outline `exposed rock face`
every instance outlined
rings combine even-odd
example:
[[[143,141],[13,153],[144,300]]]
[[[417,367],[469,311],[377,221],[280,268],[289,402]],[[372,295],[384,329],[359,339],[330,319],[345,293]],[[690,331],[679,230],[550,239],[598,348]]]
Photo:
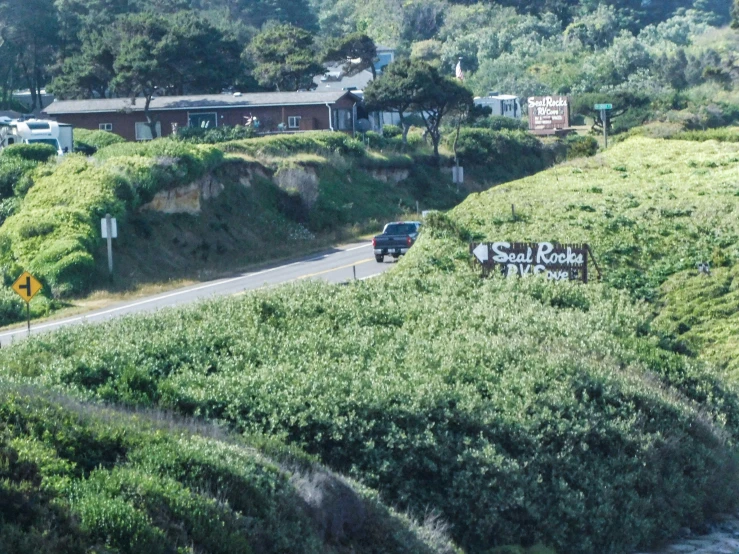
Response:
[[[173,189],[161,191],[155,195],[152,201],[142,206],[141,210],[152,210],[170,214],[179,213],[185,213],[196,214],[200,213],[201,207],[201,200],[206,200],[217,197],[224,190],[224,185],[215,179],[213,176],[208,175],[192,183]]]
[[[410,174],[410,169],[394,168],[379,168],[377,169],[373,169],[369,171],[370,175],[375,179],[386,183],[390,182],[396,184],[408,178]]]
[[[319,190],[319,181],[317,173],[315,169],[311,167],[291,167],[280,169],[273,178],[275,183],[282,189],[288,191],[296,191],[300,196],[307,208],[311,208],[318,198]]]

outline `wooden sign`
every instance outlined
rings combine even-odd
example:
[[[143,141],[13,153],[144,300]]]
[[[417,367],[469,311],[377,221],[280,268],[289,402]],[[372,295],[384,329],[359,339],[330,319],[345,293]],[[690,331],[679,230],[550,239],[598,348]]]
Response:
[[[495,242],[491,243],[472,243],[469,250],[481,264],[485,274],[497,274],[507,277],[544,274],[550,280],[577,280],[588,283],[588,260],[589,248],[587,244],[571,244],[563,245],[549,242],[535,243],[524,243]]]
[[[554,134],[556,130],[569,128],[569,99],[565,96],[548,96],[544,97],[528,97],[529,130],[536,134]]]

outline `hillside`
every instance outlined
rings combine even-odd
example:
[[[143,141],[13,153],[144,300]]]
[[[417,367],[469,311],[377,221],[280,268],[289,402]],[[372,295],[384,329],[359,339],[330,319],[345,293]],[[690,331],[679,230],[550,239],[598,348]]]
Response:
[[[739,433],[739,388],[731,369],[731,334],[723,329],[735,319],[733,279],[737,265],[736,178],[739,144],[669,141],[635,138],[593,158],[575,161],[470,197],[448,215],[432,214],[419,241],[396,270],[378,279],[341,286],[306,283],[95,326],[73,328],[0,350],[2,378],[17,385],[46,387],[93,404],[100,401],[161,408],[222,423],[245,436],[266,435],[316,456],[323,464],[379,491],[382,499],[421,520],[431,511],[448,523],[452,539],[467,552],[488,553],[503,545],[545,545],[561,553],[626,553],[665,541],[679,530],[736,505],[738,479],[735,446]],[[467,251],[469,239],[588,241],[603,272],[603,281],[582,285],[527,279],[480,279]],[[697,276],[695,264],[711,259],[712,276]],[[684,315],[683,294],[691,295],[690,314]],[[695,327],[675,325],[689,315]]]
[[[453,553],[452,546],[433,522],[422,528],[383,506],[372,492],[327,471],[307,457],[271,441],[256,438],[250,442],[229,435],[216,427],[145,412],[130,413],[84,405],[66,398],[27,388],[20,390],[4,385],[0,398],[0,543],[5,554],[44,552],[74,554],[87,552],[126,553],[275,553],[412,552],[420,554]]]
[[[272,136],[208,144],[161,139],[145,143],[123,143],[115,134],[95,132],[100,149],[91,157],[74,154],[60,159],[31,145],[16,145],[0,153],[0,273],[8,286],[26,269],[44,283],[43,293],[32,302],[33,315],[43,315],[70,300],[104,288],[120,291],[181,278],[200,280],[241,269],[252,264],[303,254],[379,228],[384,222],[419,209],[447,209],[458,203],[467,192],[452,184],[449,171],[430,162],[429,149],[415,130],[408,145],[398,138],[370,135],[371,146],[341,133],[320,132]],[[545,146],[525,132],[483,131],[499,141],[477,150],[479,174],[468,186],[480,188],[538,171],[566,152],[567,145]],[[120,235],[114,242],[114,281],[109,281],[105,241],[100,240],[99,221],[107,212],[117,219]],[[8,288],[0,299],[0,326],[24,318],[24,305]],[[483,170],[488,160],[507,153],[515,153],[517,160],[494,172]]]

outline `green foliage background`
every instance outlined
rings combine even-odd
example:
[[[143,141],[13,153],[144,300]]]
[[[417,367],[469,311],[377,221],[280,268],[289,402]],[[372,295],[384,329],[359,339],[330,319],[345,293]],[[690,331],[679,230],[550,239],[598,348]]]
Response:
[[[739,391],[731,365],[731,335],[713,332],[734,323],[734,311],[716,309],[734,300],[737,238],[735,176],[739,151],[734,143],[667,141],[634,137],[597,156],[572,162],[469,198],[449,215],[431,215],[419,240],[394,273],[342,287],[308,283],[90,327],[72,328],[0,351],[3,379],[51,388],[83,399],[161,408],[224,423],[244,435],[263,434],[308,451],[324,463],[377,489],[387,501],[420,518],[431,507],[452,525],[450,531],[457,544],[475,553],[507,544],[532,545],[538,542],[565,553],[630,552],[668,539],[684,526],[696,526],[711,514],[733,508],[736,496],[735,442],[739,432]],[[538,280],[480,280],[468,253],[468,240],[589,242],[604,278],[587,286]],[[710,277],[697,275],[695,264],[710,257],[715,270]],[[108,489],[93,479],[83,489],[106,497]],[[128,477],[113,473],[109,478],[126,490]],[[688,306],[679,299],[691,290],[700,291]],[[152,496],[162,495],[161,485],[150,485]]]

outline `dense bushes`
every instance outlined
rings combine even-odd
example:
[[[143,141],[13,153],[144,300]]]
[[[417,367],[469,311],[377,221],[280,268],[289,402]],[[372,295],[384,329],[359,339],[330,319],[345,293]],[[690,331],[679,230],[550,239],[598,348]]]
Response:
[[[219,165],[223,159],[223,151],[210,145],[191,145],[171,139],[160,139],[151,141],[116,143],[101,149],[96,153],[95,158],[99,160],[109,160],[113,158],[132,157],[147,158],[141,162],[148,164],[154,162],[151,167],[155,164],[164,167],[170,167],[176,174],[179,184],[183,184],[198,178]],[[161,188],[167,188],[165,183]]]
[[[492,181],[502,181],[524,176],[540,171],[548,165],[548,159],[540,141],[525,131],[507,130],[495,131],[490,129],[472,128],[462,128],[457,143],[457,152],[461,163],[479,166],[484,169],[485,179]],[[450,146],[454,139],[454,135],[448,135],[447,141]]]
[[[330,154],[338,154],[352,156],[360,156],[364,154],[364,148],[361,142],[344,133],[338,132],[321,132],[317,131],[295,134],[280,134],[236,141],[222,145],[223,150],[227,152],[240,152],[252,155],[267,156],[286,156],[299,153]]]
[[[4,554],[39,552],[75,554],[100,550],[134,554],[140,552],[170,554],[190,550],[225,554],[258,552],[266,554],[307,553],[339,553],[342,545],[360,554],[400,553],[425,554],[454,554],[444,537],[439,534],[436,545],[422,537],[425,530],[390,512],[368,491],[360,490],[308,460],[305,456],[282,447],[280,458],[272,459],[252,446],[216,431],[216,438],[201,434],[203,428],[164,417],[136,416],[99,408],[79,406],[68,399],[47,400],[48,390],[13,393],[5,386],[0,397],[0,538]],[[384,536],[378,541],[367,541],[375,532]],[[291,464],[290,473],[281,467],[281,460]],[[342,490],[341,507],[337,504],[336,490]],[[326,528],[324,520],[340,527]],[[359,511],[350,514],[349,503]]]
[[[503,116],[488,116],[474,121],[473,127],[488,129],[495,131],[508,130],[528,131],[528,122],[524,120]]]
[[[153,404],[229,423],[240,432],[273,434],[316,454],[327,464],[381,490],[386,499],[419,515],[430,508],[439,510],[462,545],[475,552],[498,545],[541,541],[568,553],[626,552],[664,538],[733,502],[735,475],[722,435],[739,432],[739,395],[691,361],[659,350],[650,339],[637,337],[648,315],[605,287],[550,284],[537,280],[480,282],[470,275],[411,275],[371,281],[347,288],[312,283],[89,328],[75,328],[0,353],[0,364],[6,376],[30,375],[88,398]],[[701,402],[700,414],[691,402]]]
[[[728,128],[723,128],[704,130],[696,130],[677,133],[669,137],[675,140],[700,141],[715,140],[721,142],[739,142],[739,128],[735,127],[730,127]]]
[[[255,137],[256,132],[253,127],[249,127],[241,125],[233,126],[224,125],[215,128],[207,129],[196,127],[185,127],[178,129],[177,134],[172,137],[177,140],[194,143],[201,143],[212,144]]]
[[[38,162],[20,157],[4,154],[0,154],[0,199],[6,199],[11,197],[17,192],[21,195],[25,193],[32,185],[31,172],[38,164]]]
[[[50,145],[38,143],[40,144],[14,144],[3,149],[2,154],[2,158],[14,158],[34,162],[45,162],[56,156],[57,152],[56,148]]]
[[[573,159],[583,157],[592,156],[596,154],[598,150],[598,142],[593,136],[585,136],[574,134],[569,134],[565,140],[567,151],[567,155],[568,159]]]
[[[100,149],[110,145],[125,142],[124,138],[114,133],[101,130],[91,130],[76,128],[74,131],[74,150],[87,154],[93,154]]]

